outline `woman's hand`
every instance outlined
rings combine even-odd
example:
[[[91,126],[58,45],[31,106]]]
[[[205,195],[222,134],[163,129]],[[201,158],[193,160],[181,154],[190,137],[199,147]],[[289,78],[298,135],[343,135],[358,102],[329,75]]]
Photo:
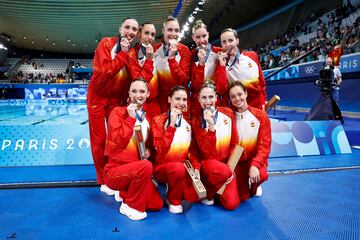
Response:
[[[170,112],[170,126],[175,127],[176,122],[177,118],[177,116],[182,114],[182,111],[181,110],[176,108],[172,108]]]
[[[170,39],[169,42],[169,52],[168,56],[170,57],[174,57],[178,49],[178,42],[174,39]]]
[[[142,157],[144,158],[142,159],[147,159],[151,156],[151,152],[150,149],[147,148],[144,153]]]
[[[121,50],[125,52],[128,52],[130,48],[130,43],[128,39],[123,37],[123,39],[122,37],[120,42],[121,48]]]
[[[259,183],[260,181],[260,176],[259,169],[257,167],[253,166],[251,166],[249,172],[250,183]]]
[[[136,112],[135,112],[137,108],[137,104],[133,103],[130,103],[127,108],[128,115],[131,117],[136,118]]]
[[[221,66],[226,66],[228,55],[226,52],[219,52],[218,55],[218,59]]]
[[[214,131],[214,117],[213,113],[210,109],[206,109],[205,111],[204,109],[204,120],[208,123],[209,127],[209,130]]]
[[[201,65],[205,65],[206,51],[202,48],[201,47],[198,51],[197,56],[198,56],[199,64]]]
[[[146,47],[146,58],[152,60],[154,57],[154,50],[151,44],[148,44]]]

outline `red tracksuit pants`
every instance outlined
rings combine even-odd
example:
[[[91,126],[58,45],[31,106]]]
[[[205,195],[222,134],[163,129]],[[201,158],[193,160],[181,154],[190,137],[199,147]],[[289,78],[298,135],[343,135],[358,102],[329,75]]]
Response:
[[[193,186],[192,187],[191,179],[183,163],[184,162],[170,162],[162,164],[155,167],[154,172],[154,176],[157,181],[164,184],[168,184],[167,199],[172,205],[180,205],[182,200],[185,199],[186,201],[193,202],[199,201],[198,196]]]
[[[214,160],[206,160],[201,163],[200,175],[203,183],[207,190],[207,199],[213,199],[216,193],[230,177],[231,177],[232,173],[229,167],[224,163],[220,161]],[[226,187],[223,193],[220,197],[220,203],[225,209],[232,210],[236,209],[240,203],[236,178],[234,173],[234,177]]]
[[[249,172],[250,166],[248,162],[239,162],[235,170],[237,177],[237,181],[240,200],[243,201],[247,199],[255,194],[258,186],[262,183],[268,179],[268,175],[266,167],[263,167],[259,169],[260,175],[260,182],[251,184],[250,189],[249,186]]]
[[[109,116],[112,110],[116,105],[114,104],[100,104],[94,105],[88,105],[88,111],[89,125],[91,148],[92,154],[98,182],[100,185],[104,184],[104,176],[103,171],[105,166],[107,162],[107,158],[104,154],[106,137],[107,136],[106,131],[106,123]]]
[[[152,163],[147,160],[141,160],[113,167],[105,168],[104,174],[105,173],[104,177],[106,185],[112,189],[120,191],[121,196],[126,204],[131,207],[139,211],[143,212],[147,210],[158,211],[163,207],[163,202],[161,197],[151,179],[152,174],[153,170]]]

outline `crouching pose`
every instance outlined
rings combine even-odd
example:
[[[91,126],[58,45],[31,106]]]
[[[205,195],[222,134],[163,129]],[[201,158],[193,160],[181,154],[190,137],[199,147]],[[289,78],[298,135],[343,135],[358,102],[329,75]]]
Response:
[[[131,83],[129,91],[129,98],[131,102],[127,107],[116,107],[109,116],[109,132],[105,147],[105,154],[109,159],[104,170],[104,177],[106,185],[113,189],[121,192],[122,203],[119,212],[134,220],[140,220],[147,217],[146,210],[158,210],[162,208],[163,204],[161,197],[152,181],[152,174],[153,170],[152,163],[148,160],[150,153],[146,148],[143,154],[139,155],[139,150],[137,134],[135,134],[134,128],[141,128],[142,137],[144,142],[149,138],[151,121],[143,110],[143,106],[149,94],[148,86],[145,80],[141,79],[137,79]]]
[[[231,170],[227,163],[230,153],[237,143],[237,133],[234,118],[234,114],[231,109],[224,107],[216,107],[217,98],[216,91],[216,87],[211,83],[206,83],[200,88],[198,100],[202,109],[201,114],[197,114],[192,120],[192,126],[200,152],[201,165],[200,172],[201,179],[207,190],[207,197],[201,201],[207,205],[215,204],[213,199],[216,195],[216,193],[225,183],[227,184],[224,192],[218,196],[221,204],[225,208],[229,210],[235,209],[240,203],[237,186],[236,176],[232,174]]]
[[[237,143],[245,149],[235,171],[237,178],[240,200],[242,201],[254,195],[261,196],[262,190],[260,184],[268,179],[267,168],[271,145],[271,132],[270,121],[265,111],[252,107],[247,104],[247,92],[245,87],[239,80],[231,84],[229,88],[229,96],[232,105],[235,110],[236,124],[239,138]]]
[[[153,118],[152,130],[154,138],[154,145],[157,153],[156,154],[154,173],[155,179],[159,182],[167,185],[167,200],[168,208],[171,213],[183,213],[183,208],[180,201],[185,200],[191,202],[198,201],[198,198],[192,185],[190,177],[187,172],[184,165],[184,161],[189,159],[197,172],[200,166],[195,157],[194,145],[195,143],[192,138],[192,133],[191,126],[188,119],[182,114],[187,111],[187,96],[186,89],[182,86],[176,86],[171,89],[168,101],[170,104],[170,110]]]

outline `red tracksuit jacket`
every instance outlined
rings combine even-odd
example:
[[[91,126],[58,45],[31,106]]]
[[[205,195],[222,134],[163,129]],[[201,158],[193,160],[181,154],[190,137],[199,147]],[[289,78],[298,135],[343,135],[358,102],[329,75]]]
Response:
[[[191,126],[188,119],[183,117],[181,121],[180,127],[176,128],[169,126],[166,127],[165,125],[168,119],[167,112],[157,116],[153,120],[152,125],[153,141],[156,151],[155,166],[165,163],[170,162],[183,162],[188,159],[189,159],[192,164],[194,168],[199,169],[200,167],[196,150],[196,143],[192,135],[192,131]]]
[[[192,109],[191,108],[192,115],[196,115],[196,113],[200,112],[201,108],[198,102],[198,95],[201,87],[205,81],[210,81],[215,84],[217,91],[218,96],[224,95],[227,93],[228,83],[227,79],[219,74],[215,74],[216,71],[223,71],[219,68],[220,66],[217,61],[218,57],[217,53],[221,51],[221,48],[212,46],[211,50],[208,54],[207,60],[204,65],[200,65],[195,60],[197,57],[197,51],[195,48],[192,52],[191,77],[191,87],[192,95],[191,99],[192,99],[191,105]],[[220,75],[220,78],[215,77]]]
[[[127,111],[127,107],[115,107],[110,116],[108,126],[108,136],[106,141],[105,150],[105,155],[109,157],[109,160],[106,166],[107,168],[135,161],[139,161],[139,156],[138,149],[135,136],[133,131],[135,124],[140,124],[140,122],[133,118],[129,116]],[[146,120],[141,123],[143,136],[148,146],[151,145],[150,126],[151,119],[149,117],[145,117]]]
[[[127,92],[129,88],[130,81],[129,80],[127,71],[128,61],[127,62],[128,53],[121,51],[117,54],[112,54],[113,50],[116,46],[117,37],[110,38],[103,38],[100,42],[95,52],[93,63],[93,71],[88,89],[88,93],[87,100],[89,105],[93,104],[97,104],[98,101],[104,101],[104,99],[111,99],[112,101],[116,101],[121,105],[126,104]]]
[[[258,56],[254,51],[250,51],[240,53],[238,60],[231,66],[235,58],[234,56],[230,57],[229,62],[230,66],[219,66],[219,70],[216,73],[216,78],[220,80],[217,81],[224,81],[220,78],[227,78],[229,85],[233,82],[240,80],[244,84],[247,89],[248,96],[247,101],[250,106],[255,107],[262,110],[264,106],[267,99],[266,90],[266,84],[258,58]]]
[[[236,123],[233,111],[226,107],[217,107],[218,112],[216,116],[215,132],[205,130],[208,128],[201,115],[192,118],[192,125],[194,133],[200,152],[199,156],[201,160],[217,160],[222,162],[226,164],[229,156],[238,141],[238,137],[236,127]],[[202,127],[206,126],[206,128]]]
[[[174,58],[170,59],[166,57],[164,52],[162,43],[158,43],[154,45],[155,57],[155,63],[159,85],[159,100],[162,112],[168,111],[168,101],[167,101],[169,94],[171,88],[176,85],[182,85],[186,88],[189,80],[190,68],[190,63],[191,53],[187,46],[180,43],[178,45],[178,53]]]

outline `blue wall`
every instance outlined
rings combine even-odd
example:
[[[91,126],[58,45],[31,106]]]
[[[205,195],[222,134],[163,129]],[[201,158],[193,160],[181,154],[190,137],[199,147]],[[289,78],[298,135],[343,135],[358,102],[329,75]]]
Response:
[[[277,104],[283,106],[302,107],[311,108],[314,103],[320,95],[319,86],[314,85],[315,77],[308,82],[296,82],[290,83],[272,84],[268,83],[267,90],[268,98],[276,94],[280,96],[282,100]],[[343,82],[341,86],[340,93],[340,109],[343,111],[360,112],[360,71],[357,78],[347,78],[348,74],[343,74]]]

